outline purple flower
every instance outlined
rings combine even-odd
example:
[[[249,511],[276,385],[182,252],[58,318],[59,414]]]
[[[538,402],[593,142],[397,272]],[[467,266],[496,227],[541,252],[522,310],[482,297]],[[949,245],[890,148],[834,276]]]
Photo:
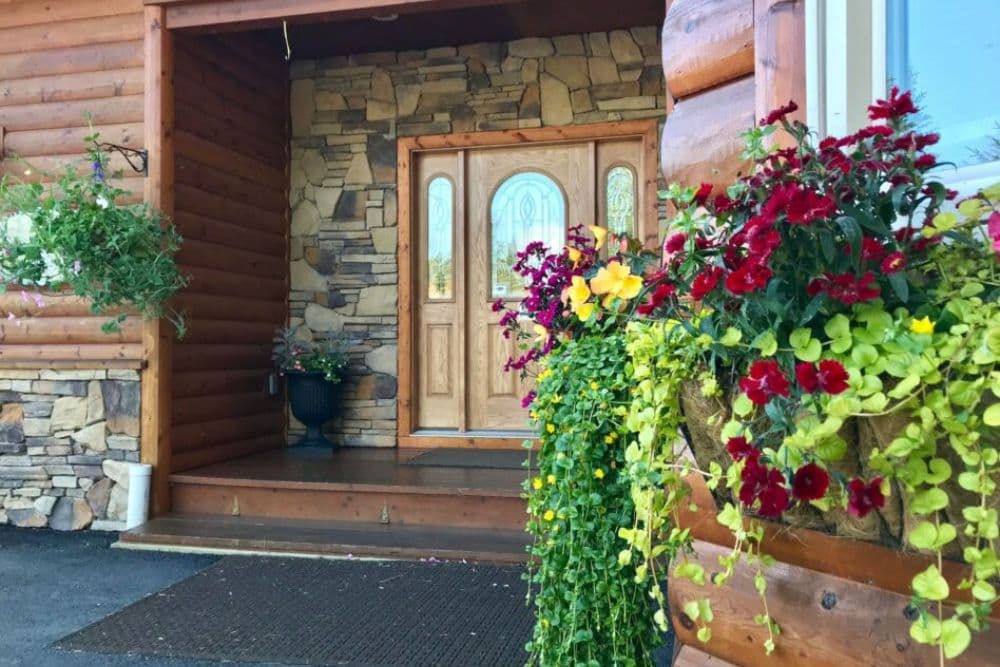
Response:
[[[74,274],[79,274],[82,269],[82,262],[78,259],[73,262],[72,266],[72,270]]]
[[[92,169],[95,179],[99,182],[103,183],[105,180],[105,173],[102,165],[100,161],[95,160],[92,164]]]

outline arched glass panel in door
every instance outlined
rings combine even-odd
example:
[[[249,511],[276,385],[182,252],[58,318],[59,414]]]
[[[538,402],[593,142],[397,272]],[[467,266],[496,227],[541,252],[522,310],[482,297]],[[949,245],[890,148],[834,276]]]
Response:
[[[635,221],[636,199],[635,173],[629,166],[619,165],[611,168],[607,173],[605,186],[607,225],[609,231],[615,235],[627,235],[631,237],[636,237]]]
[[[491,229],[491,274],[492,296],[496,298],[519,298],[525,294],[524,280],[513,271],[517,253],[521,251],[531,242],[540,241],[552,250],[558,250],[564,245],[567,225],[566,202],[562,189],[556,181],[541,172],[519,172],[503,181],[496,191],[490,203]]]
[[[429,181],[427,195],[427,298],[433,300],[440,299],[447,300],[454,298],[454,253],[453,249],[454,229],[454,189],[451,180],[441,175]]]

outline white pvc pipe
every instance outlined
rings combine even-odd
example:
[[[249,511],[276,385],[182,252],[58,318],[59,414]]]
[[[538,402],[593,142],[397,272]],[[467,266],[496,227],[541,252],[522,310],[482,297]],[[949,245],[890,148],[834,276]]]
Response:
[[[152,468],[151,464],[129,463],[129,486],[126,525],[126,530],[134,528],[143,524],[148,520]]]

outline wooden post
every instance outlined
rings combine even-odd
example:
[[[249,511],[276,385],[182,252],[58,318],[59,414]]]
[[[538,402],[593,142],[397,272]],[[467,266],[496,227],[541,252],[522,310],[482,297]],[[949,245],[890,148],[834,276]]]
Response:
[[[145,145],[148,152],[148,174],[145,190],[145,202],[169,216],[173,213],[174,194],[173,109],[173,41],[171,33],[165,28],[165,9],[159,6],[146,6],[145,11]],[[153,515],[169,512],[170,507],[169,476],[171,470],[170,409],[171,396],[170,379],[173,332],[170,325],[159,320],[151,320],[144,323],[142,342],[147,367],[142,374],[141,391],[142,424],[141,429],[141,461],[153,465],[151,499]]]
[[[791,100],[796,102],[800,109],[789,117],[804,122],[806,118],[805,0],[754,0],[755,114],[757,120],[763,118],[772,110],[787,103]],[[779,132],[775,140],[782,146],[789,145],[790,138]]]

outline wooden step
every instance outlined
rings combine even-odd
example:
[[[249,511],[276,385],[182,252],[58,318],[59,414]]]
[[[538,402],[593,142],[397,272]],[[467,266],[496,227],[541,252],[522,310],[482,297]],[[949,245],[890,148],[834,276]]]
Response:
[[[520,486],[527,473],[521,470],[419,466],[407,465],[396,451],[345,450],[335,454],[283,449],[172,475],[172,511],[177,513],[331,521],[504,530],[522,530],[526,520],[526,506]]]
[[[374,557],[378,558],[460,560],[479,562],[510,563],[524,562],[530,538],[524,531],[469,529],[409,526],[391,524],[300,520],[170,514],[153,520],[135,529],[122,533],[116,546],[120,548],[168,548],[198,551],[243,551],[293,555]]]

